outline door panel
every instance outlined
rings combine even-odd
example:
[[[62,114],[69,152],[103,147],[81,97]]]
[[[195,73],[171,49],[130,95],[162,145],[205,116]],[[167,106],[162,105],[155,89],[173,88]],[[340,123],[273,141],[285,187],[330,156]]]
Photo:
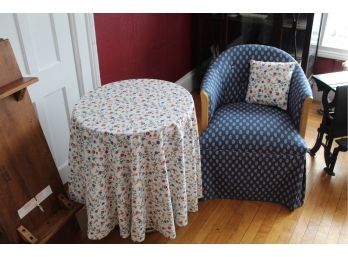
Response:
[[[68,14],[0,14],[0,37],[5,38],[9,38],[22,72],[23,76],[30,75],[39,77],[39,82],[28,89],[36,110],[47,141],[64,184],[67,180],[68,171],[67,167],[70,115],[74,106],[78,101],[80,97],[71,36]]]
[[[47,69],[57,64],[60,60],[59,45],[56,32],[54,18],[53,14],[35,14],[27,17],[29,29],[31,30],[32,39],[33,45],[33,49],[35,52],[36,61],[38,66],[39,72]]]

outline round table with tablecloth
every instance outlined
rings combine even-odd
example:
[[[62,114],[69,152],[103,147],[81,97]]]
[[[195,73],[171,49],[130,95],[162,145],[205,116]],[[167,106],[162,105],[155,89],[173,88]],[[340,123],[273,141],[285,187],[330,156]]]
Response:
[[[130,237],[135,241],[144,241],[146,229],[151,228],[158,231],[168,238],[176,238],[175,225],[184,226],[188,221],[188,212],[198,211],[198,199],[202,197],[202,189],[199,142],[196,116],[194,104],[191,94],[181,86],[165,81],[149,79],[133,79],[108,84],[86,95],[75,107],[72,115],[70,129],[69,164],[70,169],[69,184],[69,192],[71,199],[86,205],[88,222],[88,239],[101,239],[118,225],[121,237]]]

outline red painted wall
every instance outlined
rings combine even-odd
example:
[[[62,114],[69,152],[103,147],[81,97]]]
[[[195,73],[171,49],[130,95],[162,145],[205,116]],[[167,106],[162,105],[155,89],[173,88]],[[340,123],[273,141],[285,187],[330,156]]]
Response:
[[[191,18],[191,14],[94,14],[95,26],[101,79],[102,85],[114,81],[135,78],[154,78],[166,80],[174,82],[192,69]]]
[[[343,61],[325,58],[321,57],[317,57],[317,61],[316,59],[314,74],[320,74],[333,72],[342,71],[343,69],[342,65]]]

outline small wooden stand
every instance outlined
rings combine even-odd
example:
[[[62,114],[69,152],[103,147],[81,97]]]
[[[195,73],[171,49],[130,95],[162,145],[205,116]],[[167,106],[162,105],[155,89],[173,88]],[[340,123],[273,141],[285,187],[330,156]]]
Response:
[[[17,243],[24,241],[28,243],[46,243],[71,219],[82,206],[68,200],[66,193],[38,120],[26,87],[38,81],[35,77],[23,78],[20,71],[10,44],[8,40],[0,39],[0,201],[1,205],[0,212],[0,242]],[[20,220],[18,210],[49,185],[53,193],[40,204],[42,211],[37,207]]]

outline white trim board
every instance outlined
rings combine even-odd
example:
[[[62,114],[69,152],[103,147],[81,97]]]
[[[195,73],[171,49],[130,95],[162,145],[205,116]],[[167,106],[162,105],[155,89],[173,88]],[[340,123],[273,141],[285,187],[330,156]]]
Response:
[[[94,14],[92,13],[88,13],[90,14],[85,14],[85,18],[88,41],[89,52],[90,56],[91,64],[92,74],[94,89],[95,89],[101,86],[100,72],[99,65],[98,55],[96,39],[96,33],[94,19]]]
[[[85,95],[87,92],[92,91],[97,88],[101,86],[98,56],[97,53],[96,38],[93,14],[68,14],[70,29],[75,61],[76,71],[77,75],[80,94],[81,97]]]
[[[344,61],[348,60],[348,51],[346,50],[332,48],[326,47],[319,47],[318,52],[318,56],[321,57],[331,59]]]
[[[68,18],[72,45],[74,57],[76,73],[80,97],[82,97],[90,91],[92,91],[101,86],[99,66],[96,42],[96,38],[93,13],[88,13],[86,14],[68,14]],[[59,165],[57,168],[63,183],[67,183],[70,171],[68,164],[68,159],[66,159],[63,164]],[[50,137],[46,137],[46,141],[50,141]]]
[[[65,163],[58,167],[57,167],[59,174],[63,184],[67,183],[68,181],[70,170],[68,164],[68,160],[65,161],[67,162],[63,162]]]
[[[195,87],[194,75],[195,71],[193,70],[192,70],[186,74],[178,80],[175,83],[182,86],[188,90],[189,92],[193,92],[193,91]]]

